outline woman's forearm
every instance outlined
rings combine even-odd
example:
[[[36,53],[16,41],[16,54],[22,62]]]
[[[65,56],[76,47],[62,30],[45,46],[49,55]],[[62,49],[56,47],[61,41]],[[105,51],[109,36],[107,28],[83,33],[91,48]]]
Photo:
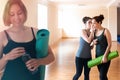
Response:
[[[42,65],[47,65],[54,61],[55,58],[54,58],[52,54],[48,55],[48,56],[44,58],[40,58],[39,60],[39,64]]]
[[[105,52],[104,55],[106,57],[107,57],[110,51],[111,45],[107,45],[109,46],[107,47]]]
[[[3,56],[0,60],[0,71],[4,71],[2,70],[6,67],[5,66],[7,63],[8,62],[5,58],[5,56]]]
[[[88,37],[89,40],[89,42],[90,44],[93,40],[94,36],[94,32],[93,30],[90,34],[89,39]]]
[[[39,59],[40,66],[41,65],[46,65],[54,61],[55,59],[52,49],[49,47],[48,50],[48,56],[44,58]]]

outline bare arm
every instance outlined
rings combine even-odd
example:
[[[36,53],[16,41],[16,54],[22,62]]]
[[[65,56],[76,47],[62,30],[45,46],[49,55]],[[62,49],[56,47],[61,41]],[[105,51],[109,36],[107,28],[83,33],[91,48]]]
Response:
[[[54,61],[55,59],[52,49],[49,47],[48,50],[48,56],[44,58],[38,59],[40,60],[39,63],[41,65],[46,65]]]
[[[104,34],[106,37],[108,45],[104,54],[103,58],[103,62],[107,62],[107,57],[109,53],[112,43],[111,39],[111,35],[108,29],[106,29],[105,32],[105,34]]]
[[[111,39],[111,35],[109,31],[108,32],[107,28],[105,32],[108,44],[107,48],[105,52],[106,57],[109,53],[112,43]]]
[[[0,70],[1,72],[4,68],[7,62],[4,57],[2,51],[3,53],[3,43],[5,38],[4,37],[4,33],[2,32],[0,32]]]
[[[82,32],[81,36],[86,42],[91,43],[92,39],[93,41],[94,36],[94,32],[92,31],[90,34],[90,36],[88,36],[86,31],[84,30],[82,30],[81,34]]]

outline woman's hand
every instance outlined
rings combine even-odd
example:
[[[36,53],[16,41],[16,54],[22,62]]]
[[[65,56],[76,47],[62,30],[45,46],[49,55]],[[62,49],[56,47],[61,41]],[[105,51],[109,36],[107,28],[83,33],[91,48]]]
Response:
[[[98,43],[98,39],[94,39],[93,42],[94,46],[95,45]]]
[[[94,26],[91,26],[90,31],[91,32],[95,32],[95,30]]]
[[[9,53],[3,56],[6,61],[11,60],[13,60],[23,55],[24,53],[25,55],[25,51],[23,47],[19,47],[12,49]]]
[[[106,63],[108,61],[106,56],[103,55],[102,62],[102,63]]]
[[[39,62],[41,62],[39,60],[41,59],[31,59],[26,62],[26,67],[27,65],[28,70],[33,71],[34,71],[40,66]]]

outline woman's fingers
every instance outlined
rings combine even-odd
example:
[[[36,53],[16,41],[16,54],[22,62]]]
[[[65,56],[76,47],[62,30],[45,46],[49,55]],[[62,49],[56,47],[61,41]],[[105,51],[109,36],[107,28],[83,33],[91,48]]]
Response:
[[[38,65],[38,60],[36,59],[32,59],[26,62],[26,64],[27,68],[31,71],[33,71],[38,68],[39,64]]]

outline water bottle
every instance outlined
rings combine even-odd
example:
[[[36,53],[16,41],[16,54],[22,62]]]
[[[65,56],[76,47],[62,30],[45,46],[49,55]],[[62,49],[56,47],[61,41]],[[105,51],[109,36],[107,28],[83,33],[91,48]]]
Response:
[[[22,59],[24,62],[25,63],[32,58],[31,57],[29,54],[25,53],[26,54],[22,55]],[[33,71],[29,71],[33,74],[34,74],[39,70],[37,69]]]

